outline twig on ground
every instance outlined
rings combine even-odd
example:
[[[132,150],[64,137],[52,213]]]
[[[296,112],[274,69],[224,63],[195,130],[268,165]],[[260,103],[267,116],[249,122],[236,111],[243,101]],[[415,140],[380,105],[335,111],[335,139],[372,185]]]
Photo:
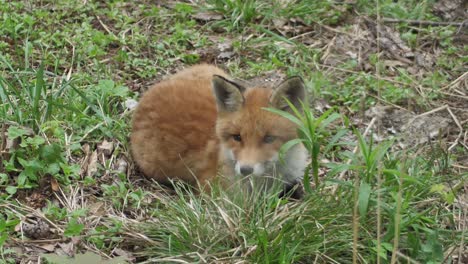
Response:
[[[28,240],[26,241],[21,239],[17,239],[17,238],[12,237],[9,239],[12,239],[15,243],[19,243],[24,244],[24,243],[31,244],[37,244],[48,243],[61,242],[65,242],[69,239],[67,238],[47,239],[32,240]]]
[[[441,91],[440,92],[440,93],[448,96],[460,98],[468,100],[468,96],[459,95],[445,92]]]
[[[354,39],[363,40],[365,39],[362,36],[355,34],[339,30],[336,29],[329,26],[317,23],[319,26],[324,28],[332,32],[340,34],[347,35],[354,38]]]
[[[437,108],[424,113],[418,115],[413,117],[410,122],[412,123],[415,119],[431,114],[445,109],[449,106],[446,105],[444,105],[442,106]]]
[[[468,27],[468,21],[458,22],[443,22],[435,21],[415,20],[399,19],[387,18],[383,18],[382,21],[386,23],[406,23],[410,25],[417,26],[451,26],[464,27]]]
[[[331,48],[333,47],[336,39],[336,37],[335,35],[332,39],[322,50],[325,49],[325,51],[323,55],[320,59],[321,61],[325,61],[328,56],[329,56]]]
[[[399,257],[404,259],[408,263],[417,264],[421,264],[421,263],[415,260],[404,254],[399,251],[398,252],[397,250],[395,254]]]
[[[103,22],[100,18],[100,17],[96,15],[96,17],[98,21],[104,29],[104,30],[117,39],[118,39],[116,35],[111,31],[107,25],[103,23]]]
[[[449,84],[441,88],[441,90],[446,90],[444,89],[450,88],[454,86],[459,82],[460,82],[466,78],[468,78],[468,71],[464,73]]]
[[[34,215],[35,216],[40,218],[46,221],[52,226],[56,229],[61,233],[62,233],[65,231],[57,225],[46,217],[41,211],[28,206],[24,204],[17,200],[16,201],[18,205],[14,204],[7,205],[6,207],[7,207],[11,210],[15,210],[9,206],[13,206],[22,210],[24,210]]]
[[[459,134],[455,140],[455,141],[448,149],[449,151],[453,149],[459,142],[463,134],[463,128],[458,119],[453,113],[450,108],[451,107],[447,107],[447,110],[456,124],[457,126],[460,130]]]
[[[468,166],[465,166],[453,163],[452,166],[452,167],[462,169],[467,169],[468,171]]]
[[[411,111],[407,109],[396,104],[390,102],[381,98],[376,95],[368,94],[370,96],[387,105],[391,105],[393,107],[403,110],[410,112],[411,112]]]

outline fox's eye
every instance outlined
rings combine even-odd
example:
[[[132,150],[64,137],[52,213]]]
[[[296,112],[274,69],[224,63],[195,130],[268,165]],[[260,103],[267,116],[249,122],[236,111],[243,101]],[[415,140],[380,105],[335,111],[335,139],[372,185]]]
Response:
[[[263,138],[264,143],[273,143],[271,142],[275,141],[276,137],[275,136],[267,135]]]
[[[236,141],[240,142],[242,139],[240,135],[238,134],[234,134],[236,135],[232,135],[232,138]]]

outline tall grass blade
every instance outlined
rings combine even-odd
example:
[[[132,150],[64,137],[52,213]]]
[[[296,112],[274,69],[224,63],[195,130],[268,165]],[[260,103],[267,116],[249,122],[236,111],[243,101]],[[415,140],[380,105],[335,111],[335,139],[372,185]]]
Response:
[[[44,94],[46,93],[45,89],[44,72],[44,66],[45,65],[41,64],[36,74],[36,81],[33,92],[32,101],[33,105],[32,108],[33,114],[35,118],[33,126],[37,133],[37,131],[40,125],[41,113],[39,102],[40,102],[41,96],[42,91],[44,90]]]
[[[360,219],[361,221],[365,220],[366,214],[367,214],[368,206],[372,189],[370,185],[366,182],[361,182],[359,188],[359,194],[358,198],[359,210]]]
[[[268,111],[279,115],[289,120],[295,124],[299,126],[301,126],[303,123],[300,119],[292,114],[285,111],[273,108],[261,108]]]

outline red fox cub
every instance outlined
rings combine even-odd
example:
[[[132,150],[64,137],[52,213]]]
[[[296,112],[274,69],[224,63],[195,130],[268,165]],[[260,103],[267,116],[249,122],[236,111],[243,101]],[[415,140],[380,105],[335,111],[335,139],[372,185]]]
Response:
[[[192,184],[199,182],[202,186],[220,174],[229,177],[261,176],[276,173],[281,176],[286,188],[293,186],[302,178],[309,154],[301,143],[289,149],[281,161],[279,159],[279,149],[286,142],[297,137],[295,125],[289,120],[261,108],[270,107],[288,111],[289,107],[284,98],[286,98],[299,109],[305,98],[305,87],[301,78],[295,77],[286,80],[274,89],[262,87],[245,87],[230,79],[226,73],[217,67],[204,64],[188,68],[153,86],[142,97],[134,113],[131,138],[131,149],[135,162],[146,176],[151,177],[162,183],[167,183],[169,179],[179,179]]]

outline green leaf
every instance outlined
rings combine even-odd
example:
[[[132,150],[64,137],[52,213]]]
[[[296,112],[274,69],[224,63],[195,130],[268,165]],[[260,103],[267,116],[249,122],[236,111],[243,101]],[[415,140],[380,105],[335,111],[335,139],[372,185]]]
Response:
[[[102,96],[103,94],[104,96],[113,94],[112,92],[115,86],[115,85],[114,81],[110,80],[100,80],[97,87],[101,92]]]
[[[36,84],[33,91],[33,108],[34,114],[36,118],[36,121],[39,121],[39,119],[41,112],[39,108],[39,102],[41,98],[41,94],[43,89],[44,89],[45,84],[44,77],[44,65],[43,66],[42,62],[36,74]]]
[[[18,181],[18,186],[23,187],[24,187],[26,183],[30,180],[35,182],[42,173],[44,165],[43,163],[39,161],[34,159],[32,160],[26,160],[18,157],[18,161],[23,167],[24,168],[19,175],[18,178],[17,183]]]
[[[18,127],[12,126],[10,126],[8,130],[8,138],[11,140],[28,134],[28,131],[24,129]]]
[[[35,135],[37,136],[31,137],[33,138],[28,138],[26,139],[26,143],[27,143],[32,146],[36,146],[37,147],[44,144],[45,143],[45,139],[43,137],[39,136]]]
[[[377,241],[375,240],[373,240],[373,242],[376,246],[375,245],[374,250],[378,253],[379,257],[384,259],[387,260],[388,254],[388,252],[392,252],[392,248],[393,248],[392,244],[385,242],[381,242],[380,247],[379,249],[377,246]]]
[[[435,184],[431,186],[430,192],[441,194],[444,193],[445,187],[443,184]]]
[[[18,176],[17,182],[18,186],[23,187],[24,187],[25,184],[27,179],[29,178],[28,175],[27,171],[25,170],[21,172]]]
[[[1,233],[5,232],[7,225],[5,220],[2,215],[0,218],[0,232],[3,232]]]
[[[356,168],[356,166],[351,164],[330,163],[329,163],[325,165],[332,170],[330,170],[327,174],[327,175],[331,176],[335,175],[344,171],[346,171],[352,168]]]
[[[6,189],[5,189],[8,194],[12,195],[16,193],[17,191],[17,187],[13,186],[7,186]]]
[[[333,107],[325,112],[319,117],[317,121],[318,121],[321,127],[325,127],[337,119],[341,117],[340,114],[333,112],[334,111]]]
[[[0,248],[2,248],[4,244],[4,243],[8,237],[8,233],[6,232],[2,232],[1,236],[0,237]]]
[[[41,158],[48,163],[53,163],[62,161],[62,155],[61,157],[62,150],[61,146],[57,144],[53,143],[54,144],[47,145],[42,147],[41,150]]]
[[[60,167],[58,163],[51,163],[47,165],[45,170],[44,171],[44,172],[49,174],[51,175],[55,175],[59,173],[60,169]]]
[[[359,189],[358,204],[359,208],[359,212],[361,220],[364,220],[367,214],[368,205],[371,192],[371,186],[366,182],[361,182]]]
[[[445,201],[449,204],[453,204],[455,200],[455,196],[453,192],[451,191],[447,193],[446,194],[444,197]]]
[[[81,233],[84,228],[84,224],[82,224],[78,223],[76,219],[72,218],[69,222],[65,231],[64,232],[64,236],[69,237],[77,236],[81,234]]]
[[[86,216],[86,214],[88,210],[87,208],[80,208],[82,209],[77,209],[69,213],[69,214],[74,220],[77,217],[82,217]]]
[[[193,7],[191,5],[184,3],[176,3],[175,5],[175,9],[178,13],[189,14],[193,12]]]
[[[112,95],[123,98],[127,97],[129,90],[126,86],[118,86],[114,88],[112,92]]]
[[[8,183],[8,175],[4,173],[0,173],[0,185],[3,185]]]
[[[43,163],[38,160],[34,159],[28,160],[18,157],[18,162],[22,165],[25,170],[30,169],[32,172],[41,171],[43,166]]]
[[[325,148],[323,152],[326,153],[331,150],[331,148],[335,146],[339,139],[340,139],[349,131],[346,129],[340,129],[328,142],[328,143]]]

